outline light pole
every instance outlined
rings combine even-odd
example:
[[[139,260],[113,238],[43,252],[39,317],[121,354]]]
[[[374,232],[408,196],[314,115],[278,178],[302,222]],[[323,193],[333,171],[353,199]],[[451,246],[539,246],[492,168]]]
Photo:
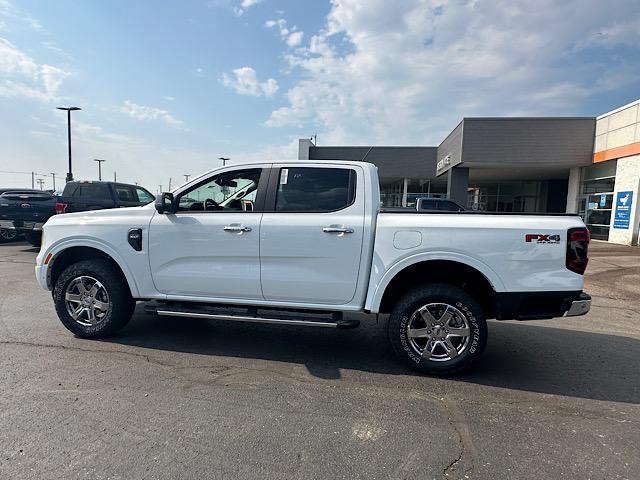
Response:
[[[55,193],[56,187],[55,181],[56,173],[52,172],[51,172],[52,177],[53,181],[53,189]]]
[[[40,190],[43,190],[44,180],[44,179],[39,178],[38,180],[37,178],[37,183],[39,184]]]
[[[223,165],[223,167],[226,166],[226,162],[230,160],[230,158],[228,157],[218,157],[218,159],[222,161]]]
[[[183,175],[185,178],[185,183],[189,181],[190,174],[185,174]]]
[[[103,180],[102,179],[101,174],[101,165],[104,161],[105,162],[107,161],[103,159],[93,159],[98,163],[99,181]]]
[[[66,182],[73,181],[72,166],[71,143],[71,112],[74,111],[81,110],[81,107],[56,107],[60,110],[65,110],[67,113],[68,135],[68,172],[66,178]]]

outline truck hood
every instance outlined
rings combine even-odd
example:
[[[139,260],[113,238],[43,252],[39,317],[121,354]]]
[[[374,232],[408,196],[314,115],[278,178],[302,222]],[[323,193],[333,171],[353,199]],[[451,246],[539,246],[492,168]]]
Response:
[[[149,204],[141,207],[128,207],[98,210],[53,215],[45,225],[45,227],[62,226],[66,225],[70,226],[89,225],[98,223],[103,224],[120,224],[127,225],[131,223],[146,223],[152,217],[155,212],[155,208],[153,204]]]

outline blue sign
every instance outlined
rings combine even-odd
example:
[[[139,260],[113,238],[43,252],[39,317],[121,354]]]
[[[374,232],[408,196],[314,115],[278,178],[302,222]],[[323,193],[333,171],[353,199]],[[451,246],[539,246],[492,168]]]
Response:
[[[605,207],[606,205],[607,195],[605,194],[601,194],[600,199],[600,205],[601,207]]]
[[[617,229],[628,229],[630,224],[632,202],[633,200],[633,191],[623,191],[617,193],[613,227]]]

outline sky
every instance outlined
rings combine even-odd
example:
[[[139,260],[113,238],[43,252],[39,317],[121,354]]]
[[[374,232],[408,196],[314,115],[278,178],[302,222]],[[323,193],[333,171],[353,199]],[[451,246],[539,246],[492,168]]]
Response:
[[[58,189],[67,170],[66,114],[55,107],[72,105],[83,108],[72,116],[73,167],[75,179],[97,179],[97,158],[103,159],[103,177],[146,186],[153,192],[183,183],[185,174],[195,175],[219,166],[218,157],[231,157],[231,162],[296,159],[298,139],[317,135],[318,145],[436,145],[466,116],[596,116],[640,98],[640,3],[636,0],[474,0],[462,1],[422,0],[202,0],[196,1],[0,0],[0,187],[31,186],[31,174],[34,170],[50,189],[56,172]]]

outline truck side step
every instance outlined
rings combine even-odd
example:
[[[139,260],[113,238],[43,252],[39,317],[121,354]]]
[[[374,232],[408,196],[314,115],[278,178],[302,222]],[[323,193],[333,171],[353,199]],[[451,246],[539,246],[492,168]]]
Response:
[[[278,310],[270,308],[254,307],[227,306],[190,303],[186,302],[150,302],[144,307],[147,312],[163,316],[182,317],[260,323],[328,328],[349,329],[359,327],[359,320],[345,320],[341,312],[326,312],[293,310]]]

